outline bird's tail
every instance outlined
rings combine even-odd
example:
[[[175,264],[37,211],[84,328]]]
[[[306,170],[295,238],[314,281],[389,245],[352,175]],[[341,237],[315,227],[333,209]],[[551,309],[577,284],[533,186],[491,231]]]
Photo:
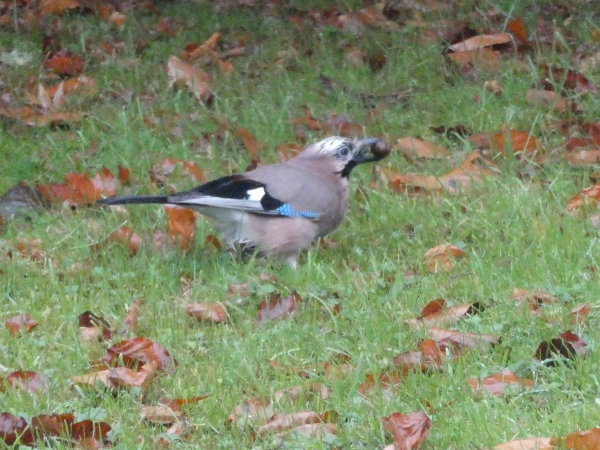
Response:
[[[102,199],[98,200],[96,203],[104,205],[136,204],[164,204],[168,203],[168,196],[123,196],[119,197],[114,197]]]

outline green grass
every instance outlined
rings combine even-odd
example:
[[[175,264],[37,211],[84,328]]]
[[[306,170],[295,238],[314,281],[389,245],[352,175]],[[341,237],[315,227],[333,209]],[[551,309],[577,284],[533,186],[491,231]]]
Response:
[[[229,413],[248,397],[267,396],[281,388],[318,381],[332,387],[327,402],[307,395],[294,404],[282,400],[276,411],[334,410],[339,414],[336,448],[381,448],[392,442],[384,436],[379,419],[396,411],[426,410],[433,424],[423,449],[489,448],[511,439],[562,435],[596,426],[600,420],[597,348],[600,298],[598,232],[587,219],[564,214],[567,200],[591,183],[588,175],[599,168],[574,169],[560,161],[531,169],[516,162],[497,161],[501,174],[458,194],[416,199],[392,193],[380,179],[377,190],[369,189],[370,167],[357,168],[351,181],[351,206],[344,224],[331,236],[337,245],[330,249],[315,248],[301,257],[297,271],[274,261],[242,260],[234,253],[205,248],[204,237],[214,232],[208,223],[198,220],[196,246],[189,254],[161,253],[145,246],[134,258],[117,244],[94,254],[88,248],[125,223],[137,230],[166,229],[166,217],[161,207],[131,206],[127,216],[93,208],[73,212],[57,207],[32,219],[9,222],[0,236],[2,321],[25,311],[40,323],[32,332],[15,337],[0,329],[0,375],[19,369],[42,372],[52,378],[50,393],[33,395],[12,389],[0,394],[0,410],[28,417],[45,413],[73,412],[80,418],[98,418],[114,426],[116,448],[155,448],[153,440],[164,428],[139,421],[140,402],[134,393],[74,389],[69,377],[87,372],[89,362],[103,357],[107,345],[80,341],[77,316],[89,309],[118,327],[133,299],[144,298],[137,333],[164,345],[180,364],[174,374],[157,376],[145,398],[152,405],[164,397],[183,398],[211,394],[207,399],[188,408],[189,433],[173,448],[278,448],[278,439],[269,436],[252,441],[252,430],[225,426]],[[358,92],[383,93],[410,86],[416,92],[408,108],[390,103],[378,119],[365,127],[365,135],[386,137],[421,136],[453,149],[451,161],[410,164],[397,152],[379,165],[397,173],[445,174],[471,151],[468,143],[434,137],[429,126],[462,124],[477,132],[496,130],[503,124],[532,132],[552,154],[564,140],[548,128],[558,116],[525,103],[524,94],[539,77],[536,66],[543,61],[570,68],[570,53],[546,50],[524,57],[525,66],[508,57],[496,78],[505,90],[501,98],[483,91],[483,82],[495,75],[451,76],[451,84],[443,76],[440,40],[423,42],[421,29],[410,25],[397,32],[368,28],[361,36],[327,27],[296,31],[281,13],[261,14],[241,9],[218,13],[207,3],[163,3],[158,7],[178,31],[175,37],[156,37],[150,32],[158,17],[132,10],[123,30],[116,30],[91,15],[66,14],[63,18],[62,45],[79,53],[104,41],[124,41],[124,50],[115,58],[101,62],[87,51],[85,73],[97,81],[99,93],[70,106],[88,112],[88,117],[70,129],[29,128],[3,119],[0,137],[0,193],[24,179],[33,184],[60,182],[69,171],[94,173],[104,165],[115,172],[118,164],[131,168],[134,193],[151,190],[148,168],[166,156],[192,160],[207,170],[210,179],[244,169],[252,158],[229,133],[223,141],[212,140],[210,153],[196,151],[195,139],[215,129],[208,110],[186,92],[169,90],[165,67],[169,54],[178,55],[190,41],[202,42],[219,29],[227,40],[247,34],[258,47],[249,55],[231,60],[236,70],[227,76],[214,70],[215,114],[253,133],[266,147],[262,162],[277,162],[276,145],[295,140],[289,118],[301,116],[305,104],[318,119],[330,112],[343,113],[363,124],[367,111],[350,96],[323,94],[315,79],[322,73]],[[502,342],[489,353],[470,352],[438,373],[409,375],[390,401],[376,394],[364,400],[356,390],[366,375],[392,369],[392,359],[427,335],[403,324],[438,296],[453,304],[483,301],[489,308],[451,328],[502,335]],[[21,102],[30,76],[39,77],[42,33],[7,30],[0,38],[1,51],[17,49],[35,54],[34,63],[7,72],[2,89]],[[539,343],[569,329],[584,338],[591,350],[585,359],[549,370],[531,359]],[[228,324],[208,327],[186,316],[180,305],[191,302],[226,302],[228,285],[248,281],[251,295],[230,305]],[[472,395],[465,379],[485,376],[506,368],[535,381],[535,390],[499,397]],[[309,380],[268,369],[268,359],[295,366],[316,366],[319,361],[333,361],[339,352],[347,352],[355,369],[346,379],[333,381],[320,377]],[[257,306],[273,290],[285,295],[296,289],[304,301],[295,318],[257,326]],[[556,294],[561,303],[550,308],[559,319],[551,324],[524,313],[509,297],[516,287]],[[448,273],[428,274],[419,267],[426,250],[447,241],[464,249],[467,255]],[[352,68],[340,49],[348,43],[370,53],[385,52],[388,62],[380,72]],[[598,49],[590,36],[594,23],[583,5],[568,28],[576,44]],[[19,256],[15,246],[22,239],[41,239],[45,260],[36,263]],[[592,311],[582,326],[571,326],[564,311],[588,301]],[[300,55],[292,70],[278,71],[274,64],[279,52],[292,46]],[[581,97],[584,121],[597,121],[600,102],[596,96]],[[520,14],[531,28],[537,17],[514,3],[491,3],[505,13]],[[326,442],[307,440],[285,448],[335,448]],[[182,273],[192,274],[193,290],[184,298],[179,278]],[[464,19],[471,8],[467,2],[451,18]],[[157,119],[154,129],[144,125],[144,115]],[[124,68],[122,58],[139,58],[139,62]],[[327,310],[341,303],[341,313],[333,317]],[[263,273],[275,276],[277,281],[262,281]],[[437,20],[442,13],[431,13],[427,20]],[[368,195],[354,195],[360,186]],[[404,273],[417,270],[409,281]],[[184,179],[177,187],[190,188]]]

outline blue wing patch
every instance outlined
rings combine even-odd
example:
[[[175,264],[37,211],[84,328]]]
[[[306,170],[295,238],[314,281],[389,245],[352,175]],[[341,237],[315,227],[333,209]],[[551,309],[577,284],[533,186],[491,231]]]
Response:
[[[320,214],[310,211],[295,211],[290,205],[286,203],[275,209],[283,216],[290,217],[294,218],[294,217],[314,219],[318,217]]]

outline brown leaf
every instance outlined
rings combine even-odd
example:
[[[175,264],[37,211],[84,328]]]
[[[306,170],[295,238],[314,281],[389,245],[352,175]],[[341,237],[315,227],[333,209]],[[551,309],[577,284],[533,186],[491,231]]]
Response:
[[[568,152],[563,155],[566,160],[570,166],[577,167],[592,165],[600,163],[600,150],[578,150],[576,151]]]
[[[137,326],[137,322],[141,305],[142,307],[143,301],[140,297],[131,304],[126,315],[122,326],[119,330],[119,333],[124,333],[129,332],[134,333]]]
[[[528,439],[518,440],[512,441],[494,446],[492,450],[555,450],[555,447],[551,443],[551,438],[530,438]]]
[[[22,328],[26,332],[28,332],[39,324],[26,313],[24,314],[14,316],[5,322],[5,326],[8,331],[12,336],[16,336],[20,333]]]
[[[478,50],[463,51],[455,53],[450,53],[446,56],[449,59],[459,67],[466,71],[468,69],[472,67],[478,70],[492,72],[497,72],[500,67],[500,57],[498,51],[494,51],[488,48],[476,49]]]
[[[178,244],[183,251],[188,251],[191,247],[194,241],[195,233],[195,215],[192,209],[182,207],[174,205],[164,205],[164,209],[168,216],[168,233],[171,239]]]
[[[82,5],[76,0],[40,0],[40,6],[42,10],[45,14],[62,14],[65,10],[78,8]]]
[[[267,424],[274,415],[273,410],[273,406],[269,400],[261,398],[250,398],[245,401],[236,407],[233,413],[229,416],[228,421],[231,423],[235,423],[239,422],[244,424],[247,422]]]
[[[103,338],[107,340],[112,337],[112,333],[110,329],[110,326],[106,320],[89,311],[86,311],[78,316],[80,330],[82,335],[83,340],[99,340]]]
[[[365,381],[359,384],[357,390],[361,395],[366,396],[377,392],[377,388],[379,388],[383,398],[390,400],[404,379],[404,374],[400,374],[395,372],[381,372],[377,378],[372,374],[367,374]]]
[[[411,137],[397,139],[396,145],[391,150],[399,149],[403,151],[405,156],[410,160],[413,155],[421,158],[434,159],[441,159],[450,155],[450,152],[445,148],[432,143]]]
[[[512,388],[516,388],[520,390],[533,387],[533,381],[529,379],[518,379],[516,375],[508,370],[503,370],[505,371],[493,374],[480,380],[475,378],[470,378],[466,380],[475,394],[480,394],[485,391],[489,394],[495,395],[499,395]]]
[[[405,376],[406,375],[412,372],[421,372],[425,373],[429,371],[437,371],[441,369],[442,362],[442,358],[445,354],[445,350],[444,346],[438,346],[436,342],[432,339],[428,339],[418,343],[418,351],[408,351],[400,354],[394,358],[393,363],[399,366]]]
[[[432,301],[424,308],[420,317],[415,318],[405,321],[405,323],[417,329],[424,327],[437,327],[448,326],[459,321],[461,318],[479,311],[479,309],[470,304],[466,304],[449,307],[446,306],[444,299],[437,299]]]
[[[448,271],[452,269],[457,265],[455,260],[464,256],[465,252],[451,244],[442,244],[427,251],[423,258],[422,263],[428,272],[435,273],[442,271]]]
[[[183,305],[187,314],[194,317],[200,322],[219,323],[225,322],[227,319],[227,314],[225,309],[220,303],[198,303],[194,304]]]
[[[104,241],[97,244],[91,246],[92,250],[97,251],[104,247],[109,242],[113,242],[128,245],[130,255],[135,256],[143,242],[142,238],[139,235],[135,234],[131,228],[127,226],[123,226],[114,232],[110,234],[108,238]]]
[[[531,89],[526,92],[525,99],[528,104],[542,108],[551,108],[555,111],[561,113],[568,112],[571,108],[570,103],[561,95],[553,91],[536,89]]]
[[[113,366],[122,364],[131,368],[135,368],[141,364],[155,363],[158,369],[169,370],[177,365],[176,361],[171,357],[169,353],[163,346],[152,341],[144,337],[138,337],[125,340],[114,345],[107,350],[106,364]]]
[[[494,135],[494,139],[491,143],[490,148],[503,154],[506,155],[508,151],[512,151],[518,159],[525,155],[529,155],[535,153],[544,153],[545,149],[529,132],[523,131],[512,130],[507,133],[499,133]]]
[[[143,397],[148,387],[150,382],[154,377],[158,368],[158,363],[153,361],[142,365],[137,372],[136,372],[128,367],[116,367],[108,370],[107,380],[110,387],[119,388],[140,388],[140,396]]]
[[[143,405],[141,411],[141,419],[154,423],[167,424],[171,424],[180,420],[183,414],[176,403],[169,405],[162,404],[158,405]]]
[[[511,43],[511,36],[507,33],[495,33],[497,34],[480,35],[469,38],[461,42],[459,42],[448,47],[449,50],[455,52],[461,52],[477,50],[496,45]]]
[[[294,291],[288,296],[283,298],[278,294],[272,294],[270,298],[263,300],[259,306],[258,320],[259,325],[263,325],[267,322],[275,319],[287,317],[293,314],[296,308],[296,306],[301,300],[300,296]]]
[[[297,411],[299,412],[289,414],[279,413],[275,414],[268,423],[262,426],[257,429],[257,434],[261,435],[274,432],[279,432],[287,430],[306,424],[324,423],[331,420],[330,415],[336,415],[328,411],[322,413],[318,413],[314,411]]]
[[[388,416],[381,419],[384,431],[392,432],[394,436],[394,450],[418,450],[421,446],[427,437],[431,426],[431,421],[423,411],[417,411],[407,415],[397,412],[393,413]]]
[[[582,74],[575,71],[561,68],[554,68],[544,67],[545,77],[540,81],[544,90],[554,90],[554,85],[559,84],[564,81],[563,89],[571,90],[577,93],[590,93],[596,96],[597,92],[596,87]]]
[[[511,296],[511,299],[516,301],[521,304],[528,304],[530,311],[534,311],[538,309],[544,305],[548,305],[558,303],[559,300],[554,296],[550,294],[539,291],[534,292],[524,289],[519,289],[515,288]]]
[[[563,448],[571,450],[596,450],[600,449],[600,428],[593,428],[589,430],[571,433],[564,438],[558,439],[552,439],[551,443],[554,447],[552,448]]]
[[[25,431],[28,425],[24,418],[19,416],[14,416],[9,413],[0,413],[0,441],[4,442],[6,445],[11,446],[19,439],[21,444],[28,445],[32,443],[33,441],[31,433],[25,434]]]
[[[190,177],[196,183],[206,183],[206,173],[196,163],[180,159],[166,158],[161,161],[153,165],[149,172],[150,179],[161,187],[167,183],[168,178],[172,176],[178,166],[181,166],[181,174],[186,177]]]
[[[435,328],[430,328],[428,332],[431,338],[435,341],[438,346],[443,345],[448,346],[452,346],[456,351],[460,351],[463,347],[471,349],[475,349],[481,351],[486,351],[501,340],[499,336],[460,331]]]
[[[576,325],[582,323],[585,318],[589,315],[590,311],[590,307],[589,303],[586,303],[573,308],[569,311],[569,320],[571,324]]]
[[[210,88],[211,81],[211,77],[199,68],[191,65],[181,60],[175,56],[171,55],[168,59],[167,70],[170,82],[168,87],[172,87],[177,83],[184,83],[187,87],[198,99],[204,103],[210,104],[214,96]]]
[[[529,47],[531,44],[528,39],[526,30],[521,17],[516,17],[518,18],[508,21],[507,28],[516,39],[524,46]]]
[[[498,80],[490,80],[484,82],[484,89],[485,89],[493,94],[497,96],[502,96],[503,92],[502,88],[497,81]]]
[[[38,392],[47,393],[49,390],[50,381],[49,377],[43,374],[30,371],[16,371],[11,373],[6,377],[6,381],[14,388],[19,388],[32,393]]]
[[[600,183],[595,183],[595,184],[583,190],[568,201],[566,208],[567,212],[571,213],[579,209],[583,206],[587,204],[591,204],[595,207],[600,200]]]
[[[329,423],[315,423],[311,424],[306,424],[295,427],[287,431],[276,434],[280,437],[285,437],[289,436],[293,434],[300,434],[306,437],[315,437],[322,440],[328,435],[335,435],[337,431],[336,425]]]
[[[576,335],[569,331],[567,331],[548,341],[542,342],[538,347],[535,354],[535,358],[552,367],[556,364],[554,360],[556,356],[560,356],[566,360],[571,360],[578,356],[585,357],[588,351],[587,344]]]
[[[130,182],[130,169],[119,165],[118,168],[118,178],[119,182],[123,185],[128,185]]]
[[[73,76],[81,74],[83,72],[84,64],[84,60],[79,54],[68,54],[64,52],[58,52],[45,60],[43,64],[43,68],[50,70],[54,73],[61,75],[68,75]]]

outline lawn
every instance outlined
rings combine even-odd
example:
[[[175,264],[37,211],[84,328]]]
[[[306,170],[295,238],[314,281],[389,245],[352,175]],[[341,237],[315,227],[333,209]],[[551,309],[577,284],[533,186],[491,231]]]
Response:
[[[25,313],[38,323],[33,329],[0,330],[0,411],[30,420],[41,414],[74,414],[74,421],[106,422],[114,448],[222,448],[383,449],[395,440],[381,419],[393,413],[423,412],[432,423],[422,449],[489,449],[511,440],[541,437],[559,438],[598,426],[600,419],[597,342],[600,337],[597,197],[580,207],[567,207],[572,198],[599,179],[600,101],[595,87],[600,81],[600,14],[597,2],[386,2],[323,2],[200,1],[75,3],[67,10],[57,2],[10,2],[0,7],[0,196],[22,181],[39,188],[60,184],[70,172],[91,178],[105,167],[116,176],[119,166],[130,170],[129,184],[117,183],[116,194],[156,194],[188,189],[198,184],[184,165],[194,163],[207,180],[246,170],[250,165],[278,163],[289,150],[337,133],[382,138],[395,149],[379,164],[359,166],[351,175],[350,208],[341,227],[301,256],[296,271],[283,263],[220,247],[210,223],[197,216],[194,243],[186,252],[168,240],[168,217],[162,206],[140,205],[111,209],[64,197],[15,218],[5,215],[0,222],[0,279],[3,321]],[[139,336],[163,346],[172,358],[142,383],[124,380],[82,382],[75,377],[103,370],[108,347]],[[205,103],[186,82],[172,83],[166,66],[170,56],[182,57],[217,33],[221,39],[201,57],[186,61],[213,77],[207,84],[214,97]],[[510,32],[510,42],[489,46],[462,66],[451,59],[448,41],[466,24],[479,36]],[[312,434],[260,432],[274,413],[317,412],[328,427],[311,427]],[[470,384],[506,369],[524,381],[496,395],[472,390]],[[439,353],[422,368],[402,366],[395,358],[432,337]],[[474,305],[465,316],[448,314],[410,326],[429,302],[442,298],[447,306]],[[493,345],[460,345],[436,340],[431,327],[496,338]],[[183,405],[178,420],[142,418],[143,406],[207,396]],[[114,333],[106,339],[85,339],[78,317],[87,310],[104,319]],[[569,330],[586,343],[585,350],[562,340],[564,358],[555,352],[536,359],[537,347]],[[185,304],[221,304],[227,316],[220,324],[186,315]],[[266,302],[281,295],[280,305],[295,291],[299,297],[292,314],[261,320]],[[432,158],[394,145],[402,137],[414,137],[443,148],[442,157]],[[40,93],[76,76],[88,76],[94,87],[57,94]],[[29,370],[48,377],[48,385],[19,388],[10,373]],[[452,244],[462,256],[430,262],[423,255],[441,244]],[[144,240],[133,255],[128,240],[108,237],[126,225]],[[466,178],[443,178],[475,152],[479,152]],[[122,324],[135,299],[142,299],[135,329]],[[550,102],[532,101],[528,94],[532,88],[553,94]],[[182,160],[171,175],[161,172],[165,158]],[[438,134],[432,128],[461,126],[467,132]],[[7,441],[6,416],[0,416],[0,446]],[[55,448],[68,448],[68,440],[50,437]],[[56,54],[65,58],[66,69],[49,62]],[[524,149],[509,131],[528,136]],[[595,448],[554,442],[553,448]],[[5,196],[0,206],[22,211]],[[174,421],[185,429],[166,433]],[[163,245],[152,245],[157,233],[162,233]],[[430,176],[428,184],[407,174]],[[483,133],[484,144],[469,137]],[[528,35],[519,39],[518,22]],[[494,93],[493,80],[503,89]]]

